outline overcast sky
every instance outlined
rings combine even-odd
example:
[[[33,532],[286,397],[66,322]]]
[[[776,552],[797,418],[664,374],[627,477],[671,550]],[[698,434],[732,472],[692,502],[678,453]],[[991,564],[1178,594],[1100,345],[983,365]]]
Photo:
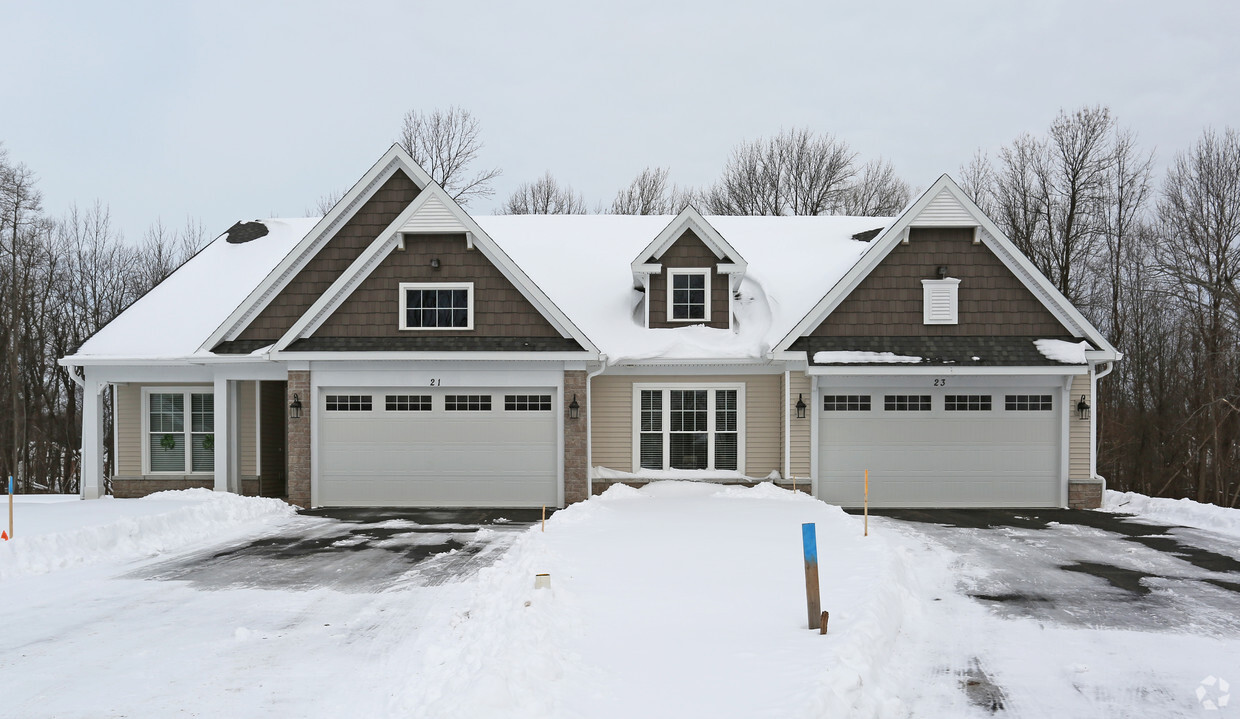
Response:
[[[679,185],[708,185],[736,143],[799,125],[843,138],[865,159],[886,156],[912,185],[923,188],[944,172],[954,175],[977,148],[993,150],[1023,132],[1041,133],[1061,108],[1104,103],[1165,162],[1208,127],[1240,126],[1240,5],[1233,2],[801,2],[437,2],[40,2],[0,0],[0,63],[0,138],[11,157],[37,171],[47,210],[58,216],[72,203],[105,202],[126,238],[137,240],[156,216],[177,227],[192,215],[214,236],[239,219],[303,215],[319,196],[350,186],[394,141],[404,111],[460,105],[483,123],[483,162],[503,169],[494,197],[468,209],[489,214],[516,185],[549,171],[582,192],[589,204],[606,203],[646,165],[666,165]]]

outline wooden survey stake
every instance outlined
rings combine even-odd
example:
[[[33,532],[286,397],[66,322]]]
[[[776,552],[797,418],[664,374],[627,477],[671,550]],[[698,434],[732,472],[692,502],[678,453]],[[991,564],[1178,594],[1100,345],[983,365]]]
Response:
[[[14,481],[12,476],[9,476],[8,481],[8,533],[6,539],[12,539],[14,532],[14,519],[13,514],[14,492]]]
[[[865,470],[864,487],[864,536],[868,536],[868,469]]]
[[[806,523],[802,525],[807,607],[809,629],[819,629],[821,620],[819,577],[816,540],[816,525],[812,523]]]

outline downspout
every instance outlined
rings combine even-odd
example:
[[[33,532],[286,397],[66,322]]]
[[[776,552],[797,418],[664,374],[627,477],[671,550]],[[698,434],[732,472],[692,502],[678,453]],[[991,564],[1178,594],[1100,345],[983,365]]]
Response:
[[[783,470],[783,481],[788,482],[790,475],[790,428],[791,424],[790,419],[791,412],[790,397],[790,370],[785,369],[784,378],[784,388],[785,392],[784,403],[784,422],[783,433],[784,437]]]
[[[1102,491],[1105,496],[1106,488],[1106,479],[1097,474],[1097,410],[1099,406],[1097,391],[1097,381],[1113,371],[1116,362],[1108,362],[1106,370],[1100,373],[1096,373],[1096,365],[1091,367],[1091,395],[1095,408],[1095,412],[1091,413],[1090,439],[1091,461],[1091,478],[1096,478],[1102,482]]]
[[[591,386],[592,379],[605,371],[607,367],[607,354],[599,354],[600,366],[598,370],[587,374],[585,385],[586,387],[587,412],[587,499],[593,496],[592,487],[593,461],[592,456],[592,410],[593,406]]]

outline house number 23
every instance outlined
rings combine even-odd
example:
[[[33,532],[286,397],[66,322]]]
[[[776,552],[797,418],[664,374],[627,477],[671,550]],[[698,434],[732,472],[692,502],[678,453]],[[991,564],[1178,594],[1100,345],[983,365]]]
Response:
[[[944,379],[933,379],[933,387],[944,387],[947,385],[947,381],[944,377]]]

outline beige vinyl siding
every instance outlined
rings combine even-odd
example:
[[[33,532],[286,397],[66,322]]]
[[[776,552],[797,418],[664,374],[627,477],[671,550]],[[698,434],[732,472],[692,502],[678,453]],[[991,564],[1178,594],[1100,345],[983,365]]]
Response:
[[[252,381],[239,381],[237,385],[238,405],[238,433],[239,471],[242,477],[253,477],[258,475],[256,464],[257,431],[256,412],[256,383]]]
[[[129,383],[116,386],[117,403],[115,425],[117,436],[117,463],[116,477],[142,477],[142,436],[143,418],[142,393],[143,385]],[[238,439],[240,455],[240,472],[242,476],[257,476],[256,461],[255,387],[252,381],[238,382]],[[158,383],[150,386],[169,387],[193,386],[201,387],[203,383]]]
[[[1090,374],[1076,375],[1072,382],[1068,405],[1065,409],[1069,414],[1069,480],[1086,480],[1090,478],[1091,459],[1090,454],[1090,431],[1091,421],[1077,419],[1076,406],[1083,394],[1092,409],[1094,404],[1091,389]]]
[[[117,445],[117,454],[116,471],[117,476],[132,477],[142,476],[142,464],[141,433],[142,429],[141,408],[141,389],[139,385],[130,383],[116,386],[117,404],[115,422]]]
[[[627,472],[634,471],[632,452],[633,422],[633,384],[745,383],[745,474],[756,477],[764,477],[773,471],[781,471],[783,454],[782,439],[782,375],[626,376],[602,375],[592,379],[592,461],[594,465]],[[808,449],[804,460],[808,476]]]
[[[812,395],[811,378],[794,371],[790,377],[789,411],[790,461],[789,471],[793,477],[809,479],[811,471],[812,436],[811,429],[811,420],[814,411]],[[802,395],[807,408],[805,419],[796,419],[795,411],[798,395]]]

